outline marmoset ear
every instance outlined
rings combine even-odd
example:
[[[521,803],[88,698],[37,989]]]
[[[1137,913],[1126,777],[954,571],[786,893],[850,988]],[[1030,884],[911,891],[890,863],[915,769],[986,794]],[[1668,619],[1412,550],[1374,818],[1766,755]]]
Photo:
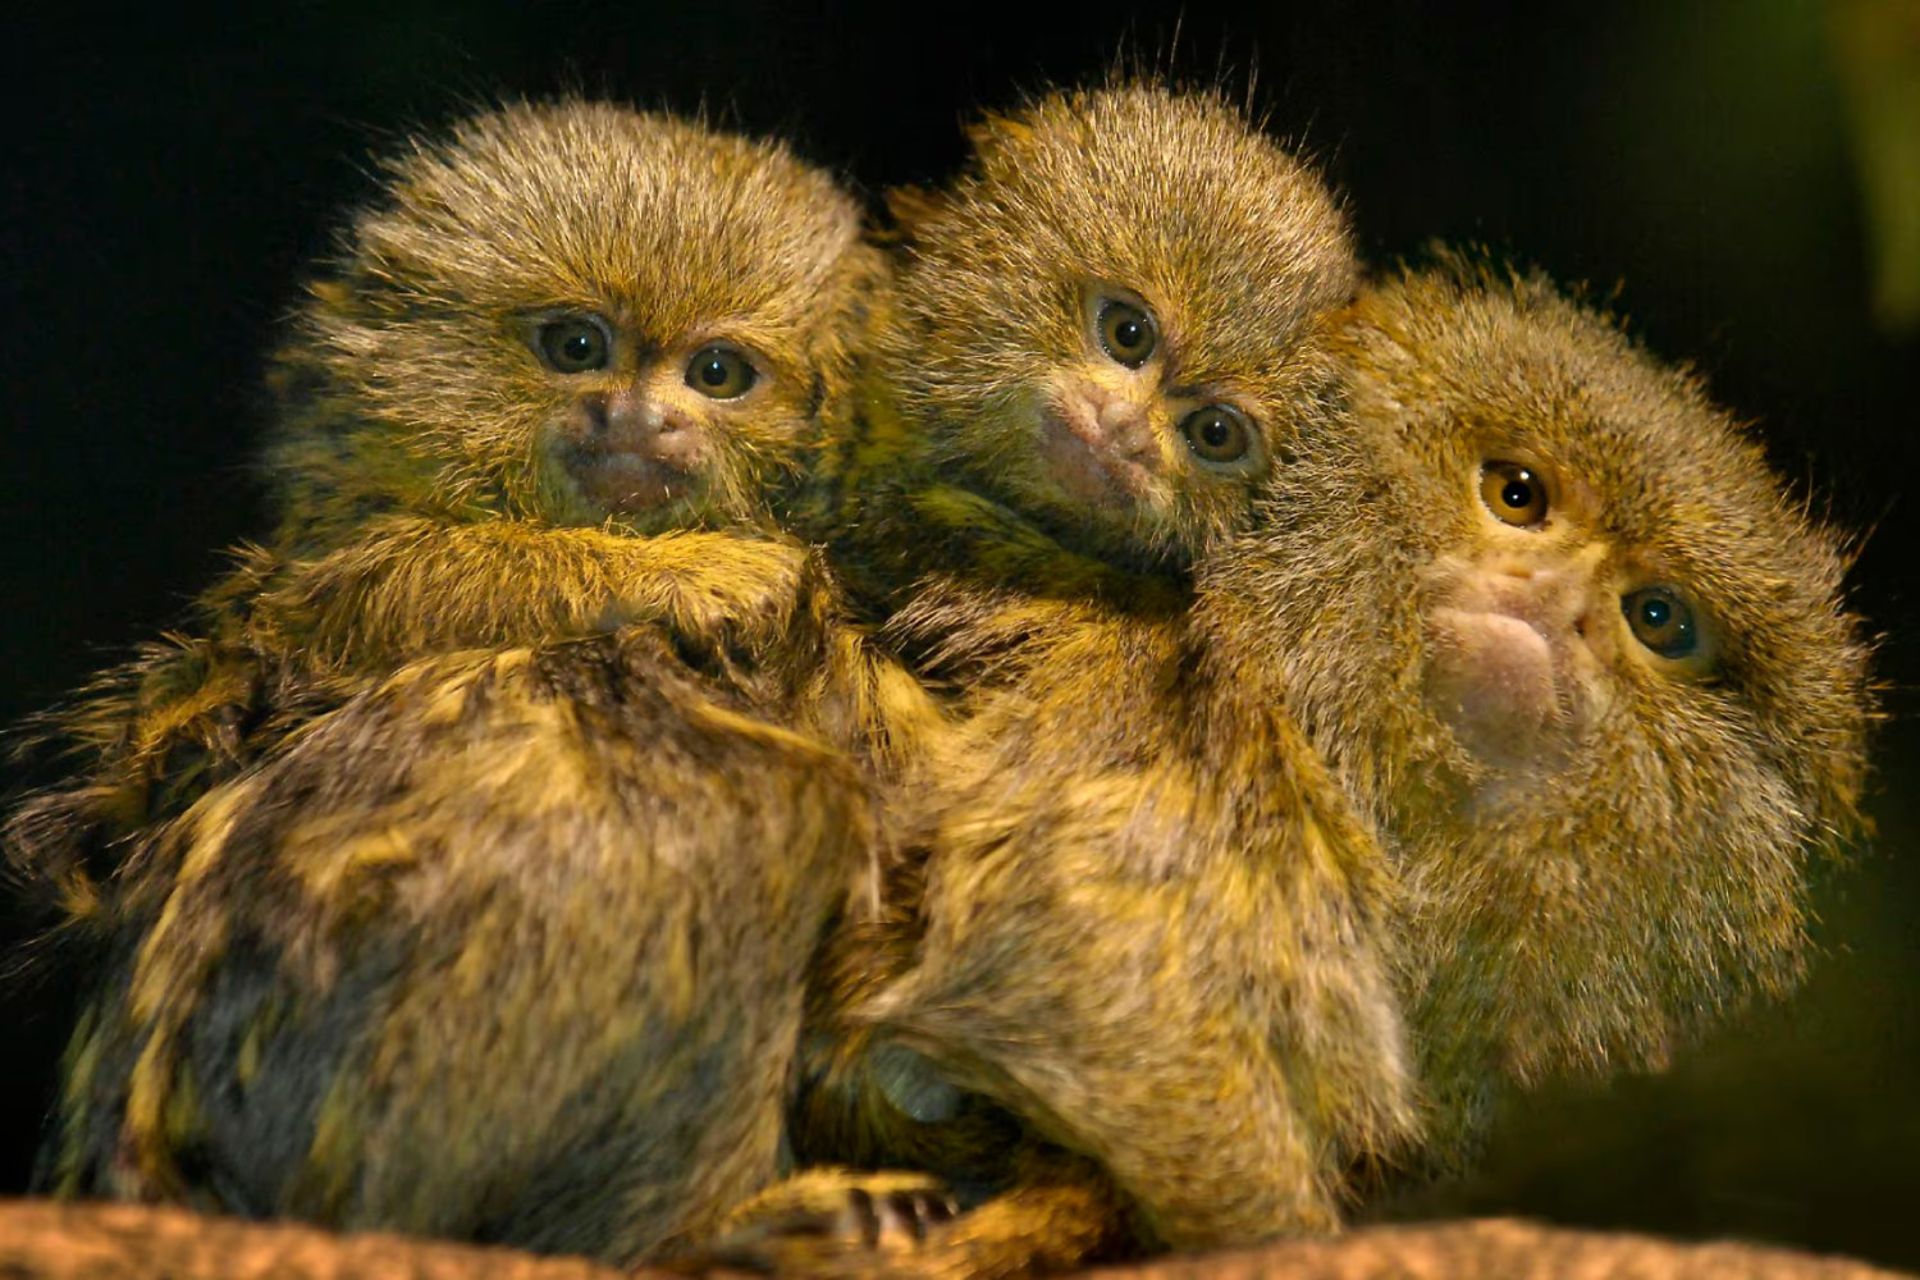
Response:
[[[904,186],[888,190],[884,197],[886,210],[894,225],[881,238],[883,243],[912,243],[918,230],[945,210],[949,201],[943,192],[917,186]]]
[[[1032,127],[1026,122],[1016,117],[994,112],[986,112],[976,121],[965,126],[965,134],[978,159],[987,159],[999,148],[1008,144],[1028,141],[1033,135]]]

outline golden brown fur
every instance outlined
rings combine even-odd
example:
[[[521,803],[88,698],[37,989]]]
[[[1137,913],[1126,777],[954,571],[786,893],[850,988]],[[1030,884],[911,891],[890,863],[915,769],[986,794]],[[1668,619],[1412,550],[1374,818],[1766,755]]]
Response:
[[[1237,661],[1237,645],[1196,646],[1184,621],[1152,628],[1130,619],[1027,642],[1018,693],[994,698],[967,726],[929,819],[930,863],[910,972],[855,1012],[886,1039],[929,1055],[947,1082],[994,1097],[1055,1143],[1092,1159],[1116,1185],[1136,1230],[1152,1243],[1199,1247],[1335,1227],[1349,1164],[1390,1154],[1410,1137],[1414,1119],[1384,935],[1389,888],[1372,841],[1290,721],[1268,673]]]
[[[923,1162],[1066,1207],[995,1235],[996,1202],[943,1230],[903,1267],[932,1274],[1017,1271],[1064,1238],[1088,1245],[1087,1218],[1126,1214],[1148,1242],[1195,1244],[1331,1228],[1348,1160],[1406,1168],[1412,1081],[1401,1079],[1394,1020],[1407,1018],[1422,1105],[1418,1165],[1454,1167],[1470,1153],[1496,1090],[1559,1072],[1660,1066],[1680,1042],[1751,993],[1785,990],[1805,962],[1805,859],[1854,832],[1869,709],[1863,645],[1839,598],[1844,555],[1786,496],[1755,445],[1682,373],[1667,370],[1539,279],[1508,281],[1452,260],[1372,289],[1342,320],[1336,340],[1349,398],[1341,412],[1301,419],[1289,463],[1266,483],[1251,527],[1201,554],[1196,605],[1160,630],[1085,616],[1003,660],[1009,689],[982,702],[967,749],[932,804],[933,856],[917,901],[923,934],[892,943],[907,976],[864,996],[853,1017],[922,1055],[914,1071],[869,1051],[874,1088],[917,1125],[857,1114],[843,1132]],[[976,1096],[1001,1101],[1037,1132],[1094,1160],[1114,1197],[1088,1204],[1084,1173],[1026,1179],[980,1153],[1010,1144]],[[1650,586],[1693,609],[1702,644],[1674,657],[1647,652],[1627,614]],[[1552,500],[1539,527],[1503,524],[1486,503],[1484,466],[1520,460]],[[945,613],[947,650],[1002,629],[994,608]],[[1522,696],[1537,642],[1555,654],[1542,703]],[[1280,1015],[1262,1035],[1222,1033],[1263,1010]],[[1343,814],[1341,793],[1357,801],[1382,838]],[[1399,994],[1380,991],[1383,962],[1394,961]]]
[[[1343,218],[1316,179],[1215,96],[1122,85],[1047,97],[979,127],[971,168],[946,191],[896,199],[903,245],[894,289],[876,315],[862,390],[863,432],[836,455],[843,562],[895,608],[886,632],[930,674],[956,683],[968,725],[935,745],[904,801],[917,850],[893,873],[889,921],[848,932],[820,982],[813,1071],[797,1137],[808,1157],[932,1169],[972,1196],[1009,1191],[940,1231],[929,1269],[995,1273],[1148,1243],[1207,1244],[1334,1225],[1348,1158],[1392,1147],[1412,1123],[1385,961],[1376,938],[1383,885],[1362,830],[1277,709],[1235,702],[1185,639],[1186,565],[1244,525],[1257,486],[1322,403],[1330,376],[1321,329],[1356,281]],[[1204,457],[1192,423],[1222,409],[1243,429],[1239,457]],[[1207,1146],[1202,1097],[1235,1111],[1248,1136],[1225,1155]],[[1154,336],[1134,361],[1101,319],[1119,299]],[[1297,951],[1249,926],[1260,916],[1291,922]],[[1104,974],[1090,990],[1065,975]],[[914,1051],[939,1057],[935,1078]]]
[[[1653,361],[1604,317],[1565,300],[1541,278],[1508,279],[1453,257],[1382,283],[1353,310],[1338,346],[1350,374],[1350,425],[1311,437],[1265,495],[1264,531],[1207,568],[1202,594],[1243,615],[1297,714],[1345,787],[1386,830],[1405,895],[1406,1001],[1434,1108],[1432,1142],[1442,1160],[1468,1150],[1497,1082],[1531,1083],[1552,1072],[1660,1067],[1690,1035],[1748,995],[1790,988],[1806,963],[1806,860],[1856,834],[1871,708],[1860,628],[1840,599],[1847,556],[1768,471],[1759,442],[1707,399],[1696,378]],[[1487,687],[1493,668],[1520,675],[1497,614],[1529,615],[1557,663],[1544,719]],[[1633,592],[1664,583],[1696,611],[1702,646],[1692,655],[1662,657],[1637,640],[1624,615]],[[1538,472],[1551,503],[1543,526],[1510,528],[1493,518],[1477,487],[1483,463],[1517,458]]]
[[[896,604],[930,571],[955,574],[971,585],[1041,595],[1140,591],[1108,567],[1159,571],[1178,566],[1243,517],[1251,489],[1284,445],[1290,417],[1328,378],[1315,341],[1320,316],[1349,297],[1357,275],[1343,214],[1317,178],[1216,95],[1119,82],[1106,88],[1052,94],[975,126],[970,166],[945,190],[895,194],[897,279],[873,315],[857,433],[837,441],[824,461],[836,499],[826,525],[848,568]],[[1225,470],[1204,466],[1180,432],[1184,413],[1222,404],[1246,416],[1250,446],[1245,458]],[[1135,368],[1102,347],[1093,303],[1129,299],[1145,308],[1158,336]],[[1064,421],[1093,404],[1108,416],[1066,456]]]
[[[621,1262],[687,1245],[784,1168],[783,1112],[808,960],[876,845],[867,786],[827,736],[887,760],[912,734],[862,735],[866,716],[915,692],[844,625],[810,548],[782,534],[770,514],[825,417],[843,410],[857,298],[878,272],[850,200],[779,147],[590,103],[491,112],[393,160],[383,201],[356,217],[335,276],[315,286],[276,371],[284,406],[271,454],[284,498],[276,540],[207,597],[208,636],[182,642],[70,716],[94,751],[88,776],[15,821],[19,855],[66,879],[110,950],[104,981],[72,1043],[51,1172],[56,1188],[581,1252]],[[130,838],[109,893],[95,890],[70,851],[88,824]],[[181,749],[211,740],[218,756],[180,773]]]
[[[1223,557],[1205,592],[1258,607],[1295,707],[1346,787],[1386,829],[1402,888],[1406,1004],[1429,1103],[1428,1163],[1454,1169],[1473,1152],[1497,1091],[1560,1073],[1660,1068],[1698,1032],[1754,996],[1788,991],[1807,963],[1807,863],[1859,836],[1866,735],[1875,715],[1860,624],[1843,606],[1848,551],[1767,468],[1760,440],[1709,401],[1697,377],[1654,361],[1604,316],[1567,301],[1540,277],[1508,277],[1445,254],[1437,268],[1387,281],[1352,311],[1336,347],[1348,370],[1353,434],[1312,444],[1269,494],[1275,538],[1252,558]],[[1486,725],[1472,707],[1484,641],[1449,614],[1484,607],[1526,615],[1558,650],[1551,712],[1540,725]],[[1558,508],[1542,529],[1513,536],[1472,494],[1474,468],[1504,455],[1535,466]],[[1700,648],[1672,658],[1653,652],[1627,619],[1638,592],[1669,587],[1696,614]],[[1551,580],[1533,602],[1486,579]]]
[[[700,678],[653,629],[629,628],[609,638],[425,659],[306,727],[261,765],[212,791],[160,834],[176,866],[153,925],[120,941],[109,986],[88,1014],[69,1059],[56,1185],[124,1197],[174,1199],[235,1212],[527,1245],[627,1261],[697,1236],[779,1172],[786,1069],[798,1031],[802,969],[863,864],[872,838],[865,794],[844,758],[766,721],[801,716],[795,691]]]
[[[845,404],[854,307],[879,265],[858,242],[859,210],[826,177],[774,146],[604,104],[515,105],[462,122],[443,139],[419,140],[385,162],[383,198],[354,216],[330,275],[312,285],[273,370],[280,406],[267,457],[282,513],[270,547],[243,552],[237,569],[201,600],[192,634],[149,647],[43,725],[76,754],[79,781],[29,804],[9,824],[9,855],[32,876],[57,887],[65,913],[84,918],[102,907],[98,873],[124,862],[128,834],[175,813],[211,780],[231,774],[306,715],[414,657],[474,646],[522,645],[607,632],[629,622],[661,622],[713,654],[763,658],[779,647],[818,577],[806,548],[777,534],[770,512],[827,412]],[[606,330],[606,367],[561,373],[542,357],[541,324],[590,316]],[[758,371],[754,386],[735,400],[706,399],[690,384],[689,357],[716,342],[744,354]],[[629,438],[647,430],[647,413],[666,413],[688,445],[666,469]],[[653,490],[608,494],[623,453]]]

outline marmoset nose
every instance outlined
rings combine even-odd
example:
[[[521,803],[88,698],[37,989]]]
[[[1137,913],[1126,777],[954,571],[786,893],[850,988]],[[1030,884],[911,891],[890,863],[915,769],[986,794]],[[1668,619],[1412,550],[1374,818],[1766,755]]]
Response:
[[[1579,548],[1547,547],[1535,553],[1502,555],[1485,563],[1483,580],[1487,592],[1505,611],[1550,625],[1571,626],[1590,611],[1598,571],[1605,558],[1605,547],[1592,542]]]
[[[1488,567],[1492,573],[1499,576],[1501,580],[1511,582],[1524,582],[1532,580],[1540,570],[1537,562],[1531,559],[1514,557],[1497,561]]]
[[[648,396],[634,387],[613,393],[598,402],[596,425],[600,444],[609,451],[626,453],[685,468],[698,461],[704,447],[704,434],[690,415],[675,407]]]
[[[1157,458],[1158,453],[1147,408],[1132,396],[1089,383],[1082,391],[1096,427],[1115,455],[1146,464]]]

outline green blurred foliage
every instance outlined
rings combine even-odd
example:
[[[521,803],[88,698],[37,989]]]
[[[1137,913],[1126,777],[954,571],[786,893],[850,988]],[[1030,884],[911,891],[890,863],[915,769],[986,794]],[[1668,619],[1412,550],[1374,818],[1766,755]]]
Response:
[[[1920,4],[1912,0],[1833,0],[1829,7],[1835,59],[1849,102],[1854,157],[1859,170],[1874,256],[1874,306],[1879,322],[1891,333],[1910,335],[1920,328]]]

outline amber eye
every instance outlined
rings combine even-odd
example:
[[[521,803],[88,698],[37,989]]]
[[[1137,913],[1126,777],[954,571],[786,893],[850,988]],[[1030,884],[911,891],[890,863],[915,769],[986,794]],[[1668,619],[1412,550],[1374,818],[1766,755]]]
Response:
[[[1675,659],[1687,657],[1698,649],[1700,640],[1692,609],[1676,592],[1669,588],[1655,586],[1634,591],[1622,597],[1622,609],[1636,638],[1649,649],[1663,657]]]
[[[1502,521],[1517,527],[1533,527],[1542,523],[1548,514],[1548,497],[1545,485],[1535,473],[1521,465],[1509,462],[1491,462],[1482,470],[1481,495],[1488,509]]]
[[[605,329],[593,320],[583,317],[570,317],[543,324],[538,332],[539,349],[550,368],[561,373],[577,373],[603,368],[607,362],[609,343]]]
[[[1251,446],[1251,430],[1243,417],[1236,410],[1224,405],[1210,405],[1194,411],[1181,421],[1180,428],[1194,453],[1203,461],[1216,464],[1230,464],[1245,458]]]
[[[718,399],[731,399],[742,395],[754,385],[758,376],[752,365],[739,351],[723,346],[709,346],[695,354],[687,367],[685,383],[708,397]]]
[[[1101,345],[1114,360],[1130,368],[1139,368],[1151,356],[1157,343],[1157,335],[1152,317],[1139,307],[1119,300],[1109,300],[1103,304],[1098,314],[1097,328]]]

